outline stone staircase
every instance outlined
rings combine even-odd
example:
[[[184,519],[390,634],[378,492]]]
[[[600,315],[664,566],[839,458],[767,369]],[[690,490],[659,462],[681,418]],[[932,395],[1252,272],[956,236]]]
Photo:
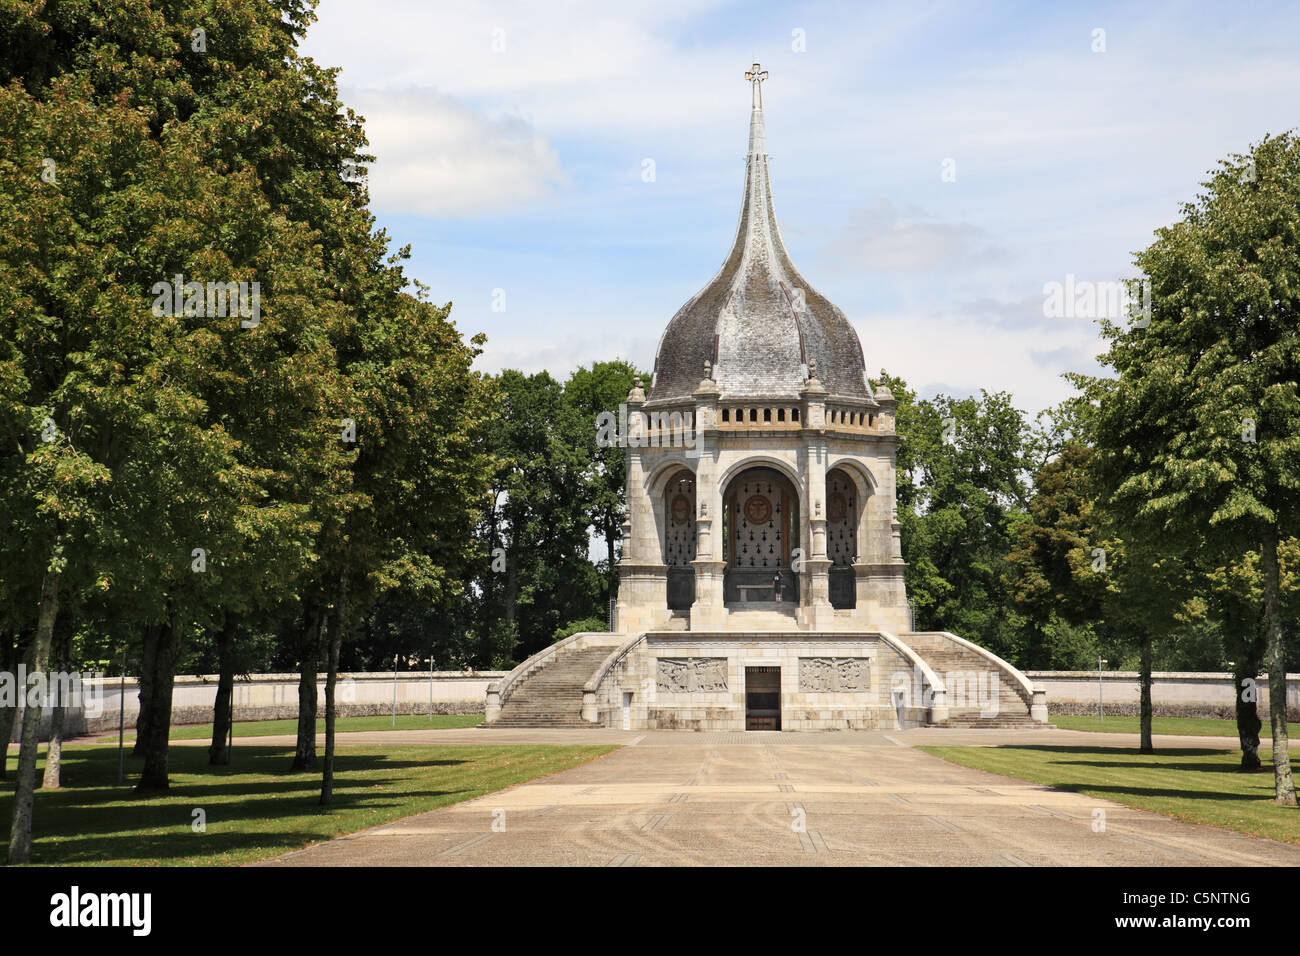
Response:
[[[575,651],[560,651],[552,661],[522,681],[503,703],[497,719],[481,726],[493,728],[593,728],[598,725],[582,720],[583,687],[613,648],[607,646],[598,646]]]
[[[938,633],[902,633],[899,638],[923,658],[945,683],[949,713],[948,720],[935,726],[958,728],[996,729],[1015,728],[1042,728],[1051,726],[1032,719],[1029,712],[1031,701],[1025,697],[1020,685],[988,659]],[[996,712],[985,716],[992,708],[991,683],[996,686],[997,702]]]

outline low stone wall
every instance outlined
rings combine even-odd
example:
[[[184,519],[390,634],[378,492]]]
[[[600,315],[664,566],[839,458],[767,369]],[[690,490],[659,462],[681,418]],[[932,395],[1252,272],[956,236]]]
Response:
[[[499,671],[399,673],[395,682],[392,672],[340,674],[336,697],[337,714],[344,717],[392,714],[395,685],[398,714],[428,714],[432,690],[432,711],[437,714],[483,713],[487,686],[507,673]],[[124,724],[133,731],[139,710],[137,680],[128,676],[123,690],[120,678],[91,679],[83,684],[83,706],[70,708],[65,718],[65,737],[117,730],[121,700],[125,700]],[[298,714],[298,674],[264,674],[235,679],[233,708],[235,721],[296,718]],[[173,694],[172,726],[210,723],[215,703],[217,676],[177,677]],[[319,714],[323,717],[326,674],[318,675],[317,696]],[[16,742],[21,730],[21,711],[11,738]],[[48,738],[48,708],[42,725],[42,739]]]
[[[1231,673],[1179,672],[1152,672],[1152,707],[1154,716],[1235,718],[1236,687]],[[1026,671],[1029,679],[1046,687],[1049,714],[1094,716],[1098,713],[1099,681],[1097,672]],[[1136,672],[1102,671],[1100,684],[1103,713],[1124,716],[1137,716],[1140,709],[1140,675]],[[1286,704],[1289,720],[1300,720],[1300,673],[1287,676]],[[1257,707],[1262,720],[1267,723],[1269,710],[1268,677],[1264,674],[1256,679]]]

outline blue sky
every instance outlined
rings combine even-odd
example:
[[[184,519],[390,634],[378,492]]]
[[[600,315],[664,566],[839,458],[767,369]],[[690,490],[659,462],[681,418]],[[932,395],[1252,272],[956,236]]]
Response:
[[[1300,126],[1300,6],[1281,4],[686,3],[444,3],[323,0],[305,50],[323,64],[340,66],[343,99],[366,118],[376,162],[370,173],[372,206],[397,245],[412,244],[411,275],[430,286],[433,300],[454,302],[453,316],[463,332],[488,334],[482,368],[548,369],[561,378],[577,365],[620,356],[651,368],[658,336],[675,311],[717,271],[733,237],[741,197],[749,108],[745,69],[757,58],[771,74],[763,90],[775,207],[787,246],[805,278],[840,306],[859,329],[870,375],[883,366],[926,394],[1006,390],[1031,413],[1067,397],[1062,371],[1094,371],[1098,345],[1092,321],[1043,317],[1043,285],[1068,275],[1105,282],[1134,275],[1130,258],[1196,194],[1208,168],[1266,135]],[[654,161],[654,180],[643,180],[646,159]],[[956,180],[942,179],[945,159]]]

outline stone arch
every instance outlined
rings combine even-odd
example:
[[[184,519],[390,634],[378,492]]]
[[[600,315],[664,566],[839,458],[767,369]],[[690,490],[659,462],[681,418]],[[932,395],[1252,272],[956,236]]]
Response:
[[[857,537],[859,560],[870,563],[884,561],[884,556],[878,552],[878,541],[872,535],[873,521],[877,526],[882,521],[888,523],[891,517],[888,510],[888,489],[882,490],[874,474],[867,464],[856,458],[842,456],[829,462],[827,471],[838,468],[847,473],[857,484],[861,503],[857,516]]]
[[[668,482],[679,468],[692,472],[692,477],[696,477],[698,459],[689,459],[683,456],[672,456],[657,463],[647,471],[643,483],[644,490],[653,499],[661,497]]]
[[[776,601],[788,602],[798,600],[798,576],[791,567],[798,555],[793,550],[800,547],[804,522],[801,517],[801,486],[787,465],[754,456],[727,469],[719,483],[723,501],[721,518],[724,562],[724,601],[728,604],[747,604]]]
[[[840,469],[848,473],[858,486],[858,493],[864,499],[878,493],[879,485],[874,475],[868,467],[857,458],[842,456],[828,460],[827,471],[834,469]]]
[[[718,479],[718,487],[725,492],[726,488],[739,474],[748,469],[758,467],[768,467],[782,473],[793,485],[801,500],[806,494],[806,483],[795,467],[788,462],[778,457],[761,454],[750,454],[730,464]]]
[[[844,468],[837,466],[828,469],[826,476],[826,529],[827,533],[826,550],[834,568],[849,568],[856,562],[859,552],[860,519],[865,503],[858,484]]]
[[[662,562],[667,568],[667,605],[670,610],[688,610],[695,599],[695,570],[692,562],[696,559],[696,521],[698,492],[696,473],[683,465],[666,471],[661,482],[662,489],[657,496],[656,508],[663,516],[659,542]]]

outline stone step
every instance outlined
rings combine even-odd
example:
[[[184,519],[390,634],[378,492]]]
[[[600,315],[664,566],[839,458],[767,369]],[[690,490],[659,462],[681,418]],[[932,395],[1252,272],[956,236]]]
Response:
[[[999,668],[976,651],[965,648],[945,638],[918,634],[904,634],[899,637],[913,649],[944,682],[947,690],[949,707],[953,708],[959,684],[964,694],[990,689],[984,674],[996,674],[998,713],[992,717],[979,717],[979,708],[964,707],[950,710],[950,726],[972,726],[991,727],[995,722],[1014,721],[1014,726],[1036,727],[1043,726],[1029,717],[1030,701],[1024,696],[1022,688]],[[962,674],[978,674],[976,687],[972,688],[959,679]]]
[[[511,728],[587,728],[595,726],[581,718],[583,687],[613,647],[592,647],[576,651],[560,651],[557,657],[520,683],[503,703],[499,716],[488,727]]]

